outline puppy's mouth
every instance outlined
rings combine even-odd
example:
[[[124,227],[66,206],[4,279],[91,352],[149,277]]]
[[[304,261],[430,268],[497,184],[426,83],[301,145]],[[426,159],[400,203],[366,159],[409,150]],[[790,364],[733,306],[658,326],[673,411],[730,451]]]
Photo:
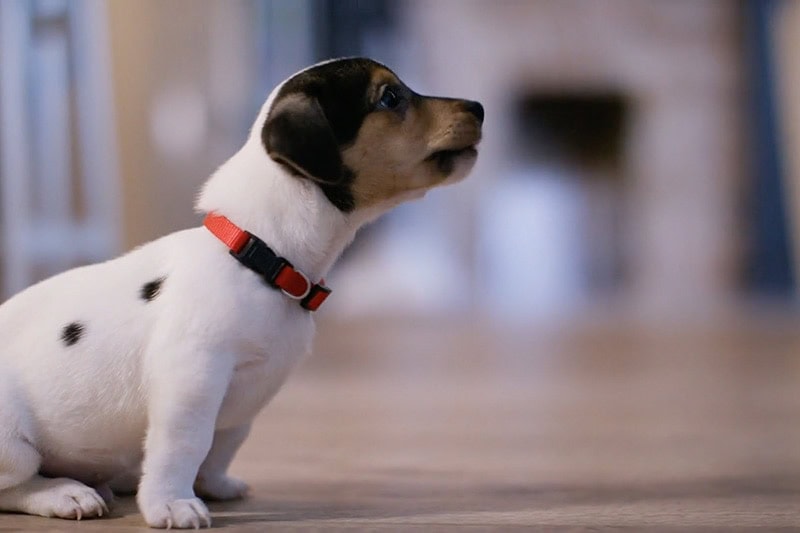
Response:
[[[477,157],[477,145],[469,145],[465,147],[437,150],[430,154],[426,159],[426,161],[434,162],[440,170],[447,172],[451,170],[456,160],[463,157]]]

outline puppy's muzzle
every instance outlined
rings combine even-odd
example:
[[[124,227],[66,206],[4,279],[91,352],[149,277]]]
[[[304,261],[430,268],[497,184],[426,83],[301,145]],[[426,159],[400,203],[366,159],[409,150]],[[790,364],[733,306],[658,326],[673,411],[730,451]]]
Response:
[[[435,163],[443,173],[449,173],[452,169],[455,162],[463,158],[473,158],[477,156],[477,145],[481,139],[481,131],[484,118],[484,108],[479,102],[467,100],[439,99],[434,106],[441,106],[439,115],[441,122],[439,133],[433,136],[428,154],[425,159]]]

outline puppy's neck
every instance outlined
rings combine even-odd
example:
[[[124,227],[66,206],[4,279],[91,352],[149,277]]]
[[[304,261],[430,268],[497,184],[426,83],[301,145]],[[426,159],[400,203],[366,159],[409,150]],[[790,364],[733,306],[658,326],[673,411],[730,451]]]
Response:
[[[237,225],[262,239],[278,254],[286,258],[313,280],[323,278],[344,249],[352,240],[359,227],[369,220],[364,214],[344,214],[331,204],[317,185],[310,180],[290,174],[283,166],[269,158],[261,146],[251,139],[244,147],[218,169],[206,183],[197,201],[196,208],[201,213],[216,212],[227,217]]]

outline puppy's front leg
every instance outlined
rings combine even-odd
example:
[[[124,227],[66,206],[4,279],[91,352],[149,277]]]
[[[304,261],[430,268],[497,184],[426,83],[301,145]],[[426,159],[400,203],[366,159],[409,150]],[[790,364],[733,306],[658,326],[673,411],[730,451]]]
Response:
[[[149,384],[148,430],[146,439],[142,478],[137,496],[139,507],[148,525],[158,528],[196,528],[202,525],[210,526],[210,518],[206,505],[193,493],[193,485],[200,466],[211,448],[216,418],[230,380],[232,369],[230,358],[202,353],[196,353],[183,357],[170,355],[167,361],[160,361],[155,372],[151,373]]]
[[[215,431],[212,447],[205,460],[201,466],[195,484],[196,493],[205,499],[220,500],[228,500],[242,498],[247,494],[249,488],[245,482],[231,477],[226,474],[228,468],[235,454],[249,433],[251,425],[246,425]]]

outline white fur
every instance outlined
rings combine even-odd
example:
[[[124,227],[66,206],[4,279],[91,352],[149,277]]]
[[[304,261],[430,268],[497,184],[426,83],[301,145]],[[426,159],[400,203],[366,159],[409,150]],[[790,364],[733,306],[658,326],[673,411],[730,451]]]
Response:
[[[0,306],[0,510],[73,518],[103,515],[110,489],[133,491],[138,478],[138,503],[147,523],[154,527],[194,527],[210,524],[207,507],[195,495],[225,499],[242,496],[247,485],[226,475],[227,466],[248,432],[253,417],[275,394],[299,358],[309,351],[314,329],[312,315],[231,258],[225,245],[201,227],[167,235],[116,259],[68,271],[29,288]],[[335,208],[313,182],[288,174],[264,152],[259,133],[279,86],[265,103],[244,146],[209,178],[196,204],[199,212],[219,212],[260,238],[314,280],[322,278],[361,225],[403,200],[346,215]],[[86,325],[80,341],[67,347],[60,337],[65,326],[76,321]],[[145,283],[165,276],[161,294],[148,303],[138,294]]]

